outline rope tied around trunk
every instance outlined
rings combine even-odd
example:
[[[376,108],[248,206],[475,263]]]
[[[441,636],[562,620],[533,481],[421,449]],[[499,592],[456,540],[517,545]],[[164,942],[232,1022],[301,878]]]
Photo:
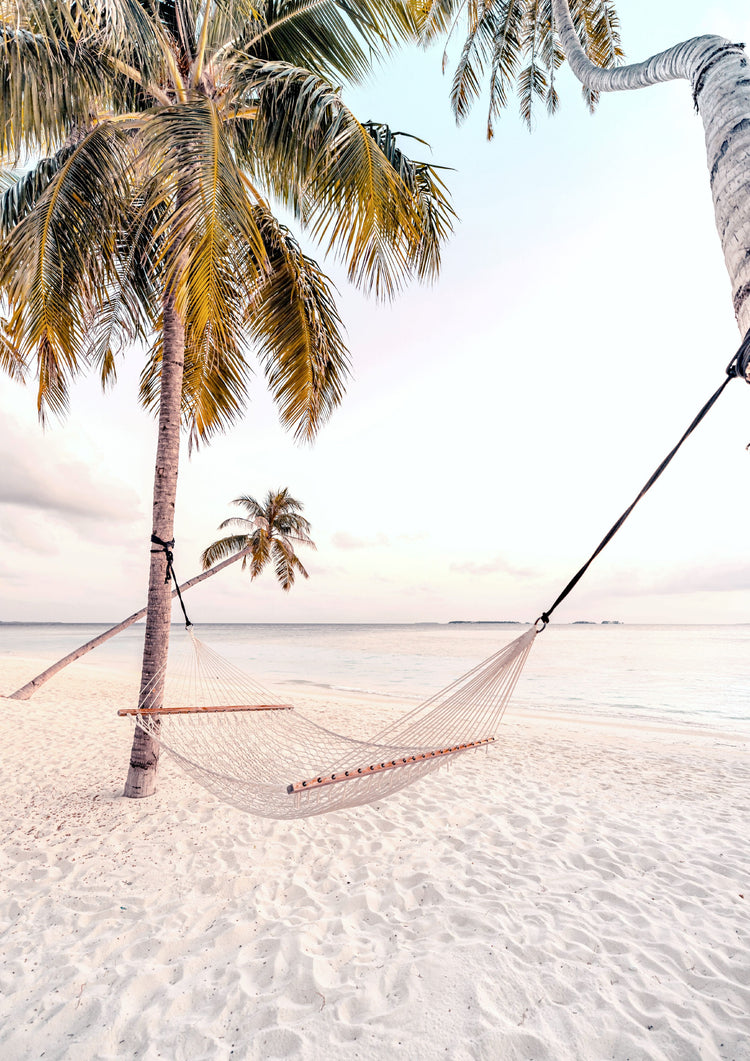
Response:
[[[193,625],[187,614],[183,599],[180,591],[180,587],[174,571],[173,564],[174,555],[172,550],[175,544],[174,539],[170,541],[165,541],[152,532],[150,540],[152,544],[156,545],[160,548],[151,550],[152,554],[164,551],[166,558],[166,562],[165,585],[173,581],[177,595],[185,620],[186,629],[190,629]]]

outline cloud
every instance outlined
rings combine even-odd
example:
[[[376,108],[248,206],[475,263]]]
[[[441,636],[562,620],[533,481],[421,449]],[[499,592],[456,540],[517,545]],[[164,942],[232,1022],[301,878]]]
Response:
[[[499,574],[507,574],[515,577],[530,578],[537,578],[538,572],[530,568],[519,568],[512,565],[501,556],[497,556],[493,559],[482,563],[471,561],[450,564],[450,570],[458,573],[476,576],[483,576]]]
[[[3,470],[0,486],[0,505],[14,506],[46,513],[55,513],[69,521],[77,522],[81,520],[106,521],[114,520],[119,524],[132,522],[140,517],[140,506],[138,497],[132,490],[102,478],[96,480],[84,464],[68,460],[51,460],[49,452],[36,454],[26,449],[9,450],[0,448],[0,466]]]
[[[60,535],[51,533],[38,512],[27,512],[9,507],[2,514],[0,525],[0,540],[7,551],[17,546],[40,555],[58,555],[60,551]]]
[[[337,548],[348,550],[354,550],[384,547],[389,546],[390,542],[387,536],[381,532],[373,538],[363,538],[352,535],[347,532],[341,531],[333,534],[331,540],[332,545]]]
[[[724,592],[747,591],[750,587],[750,567],[746,564],[724,564],[698,564],[674,570],[652,578],[631,575],[613,580],[618,592],[624,595],[681,595],[702,592]]]

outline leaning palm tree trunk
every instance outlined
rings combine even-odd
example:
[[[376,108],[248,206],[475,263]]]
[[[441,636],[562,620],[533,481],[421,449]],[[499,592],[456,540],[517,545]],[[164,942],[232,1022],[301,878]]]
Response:
[[[675,79],[687,79],[692,87],[695,105],[703,120],[716,222],[732,286],[734,309],[742,336],[750,332],[750,76],[743,47],[718,36],[701,36],[680,44],[641,63],[613,69],[602,69],[587,59],[575,30],[567,0],[552,0],[555,22],[567,60],[579,81],[596,92],[631,90]]]
[[[56,662],[7,697],[9,699],[28,700],[47,682],[67,666],[129,627],[147,614],[147,606],[138,611],[79,647]],[[247,556],[252,552],[252,548],[248,547],[180,585],[180,592],[183,594],[192,587],[217,574],[228,566]],[[176,589],[170,594],[173,600],[177,595]]]
[[[165,542],[172,542],[179,459],[182,390],[185,348],[185,329],[176,307],[174,293],[169,290],[164,299],[163,324],[163,344],[158,431],[153,500],[153,534]],[[150,567],[146,625],[139,702],[139,706],[157,707],[161,703],[168,652],[171,617],[171,585],[166,578],[166,555],[161,549],[152,548]],[[152,795],[155,789],[159,752],[158,740],[137,726],[134,734],[129,770],[124,791],[124,796],[141,797]]]

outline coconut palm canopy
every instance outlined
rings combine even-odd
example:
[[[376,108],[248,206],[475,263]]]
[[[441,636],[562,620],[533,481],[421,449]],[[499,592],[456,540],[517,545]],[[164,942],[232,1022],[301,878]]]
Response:
[[[452,210],[435,167],[409,158],[387,126],[359,121],[341,99],[340,82],[361,80],[376,55],[413,32],[413,20],[400,0],[253,2],[246,0],[100,0],[83,5],[69,0],[13,0],[0,3],[0,148],[7,167],[41,155],[46,157],[21,174],[6,172],[0,211],[3,239],[0,282],[7,310],[0,350],[0,366],[17,376],[24,365],[37,368],[39,412],[65,410],[70,379],[85,366],[96,364],[105,383],[115,379],[117,353],[138,341],[150,350],[142,379],[142,399],[153,408],[158,404],[163,292],[171,290],[186,333],[183,414],[196,441],[230,425],[244,408],[250,371],[248,349],[256,351],[284,424],[309,439],[343,396],[348,357],[330,281],[272,213],[271,200],[282,205],[316,244],[345,263],[352,283],[388,298],[409,278],[431,279],[439,269],[440,244],[451,228]]]
[[[293,586],[297,572],[307,580],[309,574],[294,550],[301,545],[316,549],[311,537],[309,521],[301,513],[303,505],[290,495],[286,487],[278,490],[269,490],[262,502],[248,495],[235,499],[234,504],[245,510],[246,516],[231,517],[221,523],[219,529],[233,528],[236,533],[217,540],[205,549],[201,557],[203,569],[207,570],[230,557],[244,554],[242,562],[243,571],[249,561],[251,579],[257,577],[272,560],[275,576],[283,589],[288,592]]]
[[[451,102],[457,120],[464,120],[485,86],[488,93],[487,136],[492,139],[498,117],[508,105],[515,90],[523,120],[530,126],[535,103],[542,104],[550,114],[559,107],[556,73],[565,58],[555,26],[552,0],[490,0],[480,3],[475,0],[415,0],[414,10],[422,40],[428,44],[447,34],[448,42],[444,56],[444,66],[450,65],[449,48],[453,39],[463,36],[452,79]],[[622,56],[618,18],[613,4],[607,0],[572,0],[570,8],[579,37],[590,59],[599,67],[613,66]],[[583,85],[583,96],[590,110],[596,105],[599,93]]]

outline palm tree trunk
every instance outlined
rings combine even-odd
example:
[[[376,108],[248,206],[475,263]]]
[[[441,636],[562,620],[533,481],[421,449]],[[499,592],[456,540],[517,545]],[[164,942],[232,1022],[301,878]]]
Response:
[[[153,498],[153,534],[166,542],[172,542],[179,458],[181,406],[185,345],[184,325],[176,308],[174,294],[170,290],[165,297],[163,311],[163,343],[160,390],[160,404]],[[171,584],[166,581],[166,557],[163,550],[152,546],[151,551],[146,625],[140,690],[138,706],[155,708],[161,705],[168,652],[171,616]],[[159,752],[159,741],[136,725],[124,795],[130,797],[151,796],[155,791]]]
[[[36,676],[16,691],[7,695],[6,699],[28,700],[47,682],[67,666],[129,627],[147,614],[147,607],[143,607],[116,625],[103,632],[65,656]],[[194,586],[215,575],[228,566],[249,555],[253,550],[249,547],[183,583],[179,588],[182,594]],[[173,600],[177,595],[176,588],[170,595]]]
[[[731,283],[735,314],[743,337],[750,332],[750,73],[743,47],[718,36],[702,36],[680,44],[641,63],[612,69],[602,69],[591,62],[584,53],[574,27],[567,0],[552,0],[555,23],[567,59],[576,77],[588,88],[600,92],[631,90],[675,79],[685,79],[691,83],[695,105],[702,117],[716,222]]]

